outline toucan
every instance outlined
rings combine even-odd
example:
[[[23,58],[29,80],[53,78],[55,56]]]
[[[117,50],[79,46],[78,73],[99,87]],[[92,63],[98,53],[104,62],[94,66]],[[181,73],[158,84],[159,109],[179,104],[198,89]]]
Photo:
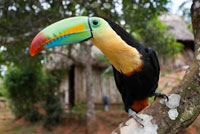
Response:
[[[148,106],[148,98],[153,96],[158,97],[168,97],[162,93],[156,92],[158,85],[160,70],[159,62],[156,53],[153,48],[147,47],[139,43],[127,32],[121,27],[117,24],[110,20],[106,18],[100,17],[94,17],[80,16],[78,17],[73,17],[61,20],[47,27],[37,34],[33,40],[30,47],[30,55],[33,56],[37,53],[48,48],[63,45],[73,44],[82,42],[87,40],[91,40],[94,45],[100,49],[103,53],[109,60],[113,67],[114,76],[116,85],[118,89],[121,94],[123,102],[125,107],[125,111],[132,117],[143,127],[142,119],[136,114]]]

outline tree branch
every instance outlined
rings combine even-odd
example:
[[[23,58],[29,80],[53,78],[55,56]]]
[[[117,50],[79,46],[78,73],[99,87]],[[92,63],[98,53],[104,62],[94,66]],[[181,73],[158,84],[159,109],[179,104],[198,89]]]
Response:
[[[5,36],[7,37],[3,36],[0,36],[0,45],[13,45],[17,43],[23,42],[29,40],[31,41],[32,39],[35,35],[36,34],[32,32],[28,32],[17,36]],[[39,31],[42,29],[35,29],[35,31]]]
[[[145,127],[141,128],[135,121],[135,120],[131,118],[120,124],[118,128],[113,131],[112,134],[176,134],[182,131],[190,125],[197,117],[200,113],[200,0],[194,0],[191,10],[192,16],[192,20],[194,32],[195,40],[195,57],[192,64],[187,71],[186,74],[178,87],[174,88],[170,93],[170,101],[163,104],[162,105],[163,101],[157,100],[139,114],[140,117],[144,119],[143,123]],[[179,98],[180,96],[180,102]]]
[[[60,51],[54,51],[50,52],[53,54],[57,54],[61,55],[70,59],[77,65],[81,66],[85,66],[86,65],[85,63],[87,62],[87,58],[86,60],[85,56],[79,56],[81,55],[77,56],[73,56],[70,51],[71,51],[70,48],[68,49],[69,51],[67,54],[63,53]],[[91,57],[92,59],[92,65],[93,67],[108,68],[106,67],[110,66],[110,64],[103,61],[101,61],[95,58]]]

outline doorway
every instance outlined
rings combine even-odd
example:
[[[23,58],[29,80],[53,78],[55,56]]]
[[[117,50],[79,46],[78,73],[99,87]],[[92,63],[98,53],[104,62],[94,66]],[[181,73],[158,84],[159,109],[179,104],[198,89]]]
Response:
[[[75,80],[75,65],[72,65],[69,71],[69,105],[70,111],[72,109],[75,104],[75,91],[74,86],[75,82],[74,78]]]

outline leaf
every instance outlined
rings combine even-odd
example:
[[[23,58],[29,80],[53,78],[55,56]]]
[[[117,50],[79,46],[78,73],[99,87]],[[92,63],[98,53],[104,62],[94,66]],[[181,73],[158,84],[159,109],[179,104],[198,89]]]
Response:
[[[104,70],[101,74],[101,76],[105,76],[113,74],[113,70],[112,66],[110,66]]]
[[[94,54],[95,57],[100,60],[106,62],[110,63],[110,62],[107,57],[102,54]]]

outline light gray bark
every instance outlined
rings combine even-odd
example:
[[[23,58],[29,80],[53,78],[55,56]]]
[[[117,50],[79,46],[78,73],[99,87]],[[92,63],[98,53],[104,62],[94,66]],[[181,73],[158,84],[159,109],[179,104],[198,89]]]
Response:
[[[94,96],[94,92],[93,94],[94,90],[92,88],[92,61],[91,50],[91,46],[87,44],[86,46],[85,44],[86,49],[87,57],[86,55],[87,62],[85,63],[86,67],[86,92],[87,100],[86,109],[87,107],[86,114],[86,127],[87,125],[86,132],[88,134],[95,134],[96,128],[97,128],[96,121],[95,111]]]

